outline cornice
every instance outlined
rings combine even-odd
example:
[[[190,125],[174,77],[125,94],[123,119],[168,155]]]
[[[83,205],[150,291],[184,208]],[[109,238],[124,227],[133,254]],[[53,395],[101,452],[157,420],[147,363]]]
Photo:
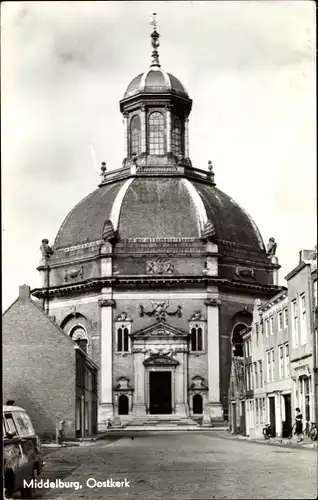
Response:
[[[32,290],[31,294],[39,298],[50,296],[63,295],[73,292],[78,292],[92,290],[98,290],[102,287],[113,287],[127,285],[136,285],[164,287],[176,285],[181,286],[188,284],[200,284],[205,286],[214,285],[220,285],[244,290],[259,291],[266,293],[273,292],[279,293],[285,287],[280,287],[272,285],[265,285],[254,283],[249,283],[242,281],[210,276],[185,276],[181,277],[171,276],[153,276],[146,275],[142,276],[127,276],[89,279],[75,284],[63,285],[57,287],[45,288],[37,288]]]

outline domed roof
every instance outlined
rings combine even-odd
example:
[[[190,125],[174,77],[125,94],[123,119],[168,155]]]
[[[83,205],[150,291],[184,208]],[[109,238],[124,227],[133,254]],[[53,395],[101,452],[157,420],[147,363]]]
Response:
[[[126,91],[124,95],[124,99],[130,97],[142,92],[171,92],[188,97],[188,93],[183,85],[176,77],[169,73],[167,73],[159,67],[155,67],[150,69],[145,72],[140,74],[132,80],[128,86]]]
[[[155,177],[131,177],[109,184],[104,184],[77,204],[65,219],[56,237],[54,249],[70,247],[102,240],[103,229],[105,221],[110,219],[120,239],[135,238],[202,238],[204,231],[205,224],[209,221],[215,226],[216,239],[249,246],[259,251],[265,248],[259,231],[250,216],[236,203],[228,196],[214,186],[205,184],[199,181],[176,177],[159,178]]]

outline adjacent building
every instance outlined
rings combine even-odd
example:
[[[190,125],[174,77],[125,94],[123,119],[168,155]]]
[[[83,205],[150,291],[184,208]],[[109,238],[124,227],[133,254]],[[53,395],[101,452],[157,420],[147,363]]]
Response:
[[[230,403],[230,428],[232,432],[243,432],[250,436],[261,436],[265,424],[270,424],[273,436],[288,437],[292,435],[293,415],[296,407],[300,408],[304,418],[305,425],[309,426],[310,422],[317,421],[317,398],[318,394],[317,375],[317,251],[301,250],[298,266],[286,276],[288,289],[284,289],[267,301],[255,300],[252,325],[241,332],[243,343],[243,356],[238,359],[232,358],[231,382],[229,395]],[[245,374],[244,379],[236,377],[238,361]],[[245,427],[238,424],[245,421]]]
[[[30,287],[24,285],[19,288],[19,298],[4,312],[2,325],[3,359],[3,401],[13,400],[15,404],[24,408],[30,416],[37,432],[42,438],[55,439],[57,429],[63,429],[65,438],[71,439],[88,436],[97,433],[97,366],[88,356],[86,342],[80,327],[73,328],[71,335],[67,335],[54,320],[45,313],[40,304],[30,298]]]
[[[316,421],[317,411],[317,404],[316,400],[317,394],[317,342],[316,313],[315,285],[317,268],[317,255],[316,250],[302,250],[299,255],[299,263],[286,277],[288,288],[289,315],[290,323],[289,328],[291,375],[293,383],[293,410],[299,406],[303,415],[304,421],[308,423]]]

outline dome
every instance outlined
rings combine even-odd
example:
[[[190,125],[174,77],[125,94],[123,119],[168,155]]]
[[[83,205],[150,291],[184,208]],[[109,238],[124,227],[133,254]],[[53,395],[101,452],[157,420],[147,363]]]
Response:
[[[154,69],[150,69],[145,72],[140,74],[130,82],[124,95],[124,99],[131,97],[139,93],[144,92],[154,93],[155,92],[169,92],[188,97],[188,94],[182,83],[174,76],[158,67]]]
[[[211,222],[214,227],[217,241],[247,246],[257,251],[264,251],[264,246],[260,233],[251,217],[235,202],[227,195],[214,186],[205,184],[200,181],[177,177],[172,178],[144,177],[132,177],[109,184],[102,185],[77,204],[64,221],[56,237],[54,245],[55,250],[94,242],[102,240],[103,228],[106,220],[110,219],[119,239],[142,238],[157,238],[161,239],[172,238],[202,238],[207,221]]]

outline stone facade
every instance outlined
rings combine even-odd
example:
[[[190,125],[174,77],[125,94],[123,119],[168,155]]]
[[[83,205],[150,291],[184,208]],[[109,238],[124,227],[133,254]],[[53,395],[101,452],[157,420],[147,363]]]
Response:
[[[124,118],[125,146],[122,168],[109,172],[102,164],[102,181],[99,187],[78,204],[66,217],[50,250],[44,249],[38,270],[42,275],[42,288],[33,291],[33,295],[41,299],[45,310],[54,316],[65,333],[70,336],[75,326],[82,328],[88,341],[88,353],[99,367],[99,430],[103,429],[108,418],[117,420],[144,419],[149,415],[157,415],[159,419],[168,414],[180,420],[193,416],[207,423],[227,417],[228,391],[234,330],[245,328],[251,323],[254,298],[265,300],[277,293],[278,258],[267,252],[258,229],[250,216],[227,195],[216,188],[212,163],[208,163],[208,171],[193,167],[189,154],[188,119],[193,103],[180,81],[160,68],[158,54],[150,69],[133,79],[119,105]]]

